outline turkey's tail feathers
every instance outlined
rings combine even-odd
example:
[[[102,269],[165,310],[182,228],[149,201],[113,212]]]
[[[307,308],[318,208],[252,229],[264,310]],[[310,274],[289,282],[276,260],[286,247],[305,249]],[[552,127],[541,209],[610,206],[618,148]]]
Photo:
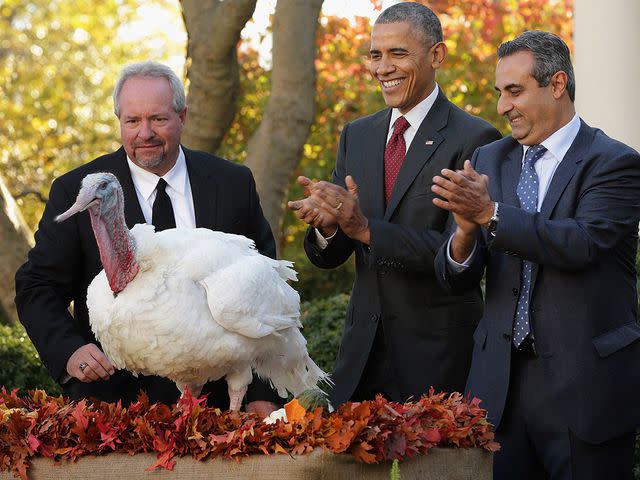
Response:
[[[298,280],[297,276],[297,272],[293,268],[293,262],[285,260],[273,260],[276,269],[281,278],[286,281],[287,280],[297,281]]]
[[[329,386],[333,385],[330,375],[325,372],[311,359],[306,350],[306,341],[298,330],[300,344],[296,350],[295,354],[289,356],[285,351],[281,355],[276,354],[270,357],[257,360],[254,366],[255,372],[264,380],[268,380],[281,398],[286,398],[289,392],[295,396],[309,389],[318,388],[318,383],[324,383]]]
[[[308,355],[306,361],[287,370],[273,371],[269,369],[256,367],[256,372],[262,379],[269,380],[270,384],[277,392],[280,397],[286,398],[289,392],[295,396],[308,389],[319,388],[318,383],[323,382],[329,385],[333,384],[329,374],[320,369]]]

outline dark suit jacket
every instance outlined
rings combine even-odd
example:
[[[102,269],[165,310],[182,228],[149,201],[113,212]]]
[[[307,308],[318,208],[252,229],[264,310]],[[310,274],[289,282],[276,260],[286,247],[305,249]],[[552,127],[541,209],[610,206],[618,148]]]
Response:
[[[640,423],[640,409],[636,403],[640,386],[640,328],[636,323],[636,274],[635,261],[640,213],[640,154],[582,122],[578,135],[554,174],[539,213],[531,214],[519,208],[516,189],[521,169],[522,146],[510,137],[478,149],[473,160],[476,170],[489,176],[490,197],[499,203],[499,223],[495,238],[485,242],[486,233],[479,237],[480,245],[467,272],[454,275],[446,268],[445,247],[439,253],[435,266],[444,286],[458,294],[476,286],[486,267],[486,298],[484,315],[474,334],[475,345],[467,389],[482,400],[491,421],[498,427],[503,413],[509,384],[513,319],[520,285],[521,258],[537,263],[533,279],[530,317],[539,356],[547,364],[550,381],[572,431],[586,441],[598,443],[631,431]]]
[[[53,182],[47,204],[36,235],[36,245],[29,254],[28,260],[16,273],[16,303],[20,319],[37,349],[43,362],[53,377],[60,381],[65,373],[67,360],[75,350],[88,343],[97,343],[90,328],[86,303],[87,287],[102,267],[97,246],[88,214],[82,213],[60,224],[54,222],[54,217],[69,208],[75,200],[82,180],[87,174],[108,171],[117,176],[123,188],[126,220],[129,228],[145,221],[135,190],[123,147],[117,151],[98,158],[65,174]],[[254,240],[259,251],[271,257],[275,257],[275,243],[269,226],[262,212],[252,175],[249,169],[203,152],[192,151],[183,147],[192,191],[197,226],[246,236]],[[141,387],[149,392],[152,401],[174,402],[180,393],[169,380],[152,377],[135,378],[127,372],[119,371],[109,381],[82,383],[74,379],[63,385],[64,393],[74,398],[93,396],[109,401],[120,399],[133,400]],[[209,384],[203,391],[214,392],[209,398],[218,405],[225,406],[229,403],[223,380],[216,386]],[[278,398],[264,384],[256,385],[254,381],[246,398],[250,401],[260,398],[274,400]],[[73,316],[68,312],[70,301],[74,302]]]
[[[437,390],[454,391],[462,389],[468,371],[472,346],[471,336],[482,310],[481,296],[477,291],[454,296],[447,293],[439,286],[434,274],[433,260],[448,230],[449,214],[433,205],[432,178],[444,168],[458,169],[478,146],[500,138],[499,132],[488,123],[457,108],[441,92],[419,129],[408,150],[389,203],[385,210],[384,189],[384,155],[391,111],[387,109],[345,125],[341,136],[333,182],[344,186],[345,175],[352,175],[358,186],[360,205],[369,222],[371,234],[370,247],[350,239],[340,230],[323,252],[316,246],[314,230],[308,229],[304,247],[312,263],[323,268],[335,268],[355,253],[356,275],[341,343],[333,374],[335,385],[331,396],[335,405],[349,400],[357,386],[369,355],[385,355],[392,377],[386,393],[399,402],[424,393],[432,386]],[[379,321],[384,326],[385,352],[371,350]]]

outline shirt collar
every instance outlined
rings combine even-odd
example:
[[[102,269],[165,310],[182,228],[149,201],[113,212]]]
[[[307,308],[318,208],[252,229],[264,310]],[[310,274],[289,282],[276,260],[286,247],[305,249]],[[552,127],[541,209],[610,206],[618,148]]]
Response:
[[[436,100],[438,95],[439,89],[438,85],[436,84],[432,92],[423,100],[415,106],[408,112],[404,114],[405,119],[409,122],[410,126],[417,130],[420,126],[432,107]],[[392,109],[390,126],[394,125],[396,119],[403,115],[396,107]]]
[[[160,177],[138,166],[127,156],[127,160],[135,187],[137,188],[147,202],[155,190]],[[185,155],[180,145],[179,150],[179,154],[175,164],[166,174],[162,176],[169,186],[172,189],[181,195],[185,195],[186,183],[188,180]]]
[[[575,139],[576,138],[580,128],[580,120],[577,112],[568,123],[556,131],[541,143],[554,158],[559,162],[563,159]],[[524,146],[524,153],[528,150],[529,146]]]

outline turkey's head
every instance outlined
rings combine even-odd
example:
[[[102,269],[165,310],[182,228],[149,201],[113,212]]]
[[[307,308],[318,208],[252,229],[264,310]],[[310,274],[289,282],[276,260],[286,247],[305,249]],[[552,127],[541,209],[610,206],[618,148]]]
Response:
[[[87,209],[92,217],[99,217],[109,223],[120,213],[118,209],[123,209],[123,199],[122,188],[114,174],[106,173],[96,173],[87,175],[83,180],[75,203],[65,212],[56,217],[57,222],[63,221],[75,214],[83,211]]]
[[[74,204],[66,211],[55,218],[56,222],[61,222],[78,213],[88,209],[93,230],[100,253],[100,258],[112,290],[114,294],[122,291],[138,272],[139,268],[135,258],[135,243],[126,225],[124,214],[124,196],[119,182],[115,175],[108,173],[96,173],[88,175],[83,179],[80,190]]]

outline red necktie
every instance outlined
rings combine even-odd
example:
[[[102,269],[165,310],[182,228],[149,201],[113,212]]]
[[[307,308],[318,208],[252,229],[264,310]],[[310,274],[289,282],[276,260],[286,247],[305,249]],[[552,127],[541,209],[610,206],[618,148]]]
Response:
[[[385,148],[384,162],[385,162],[384,174],[385,180],[385,195],[386,203],[388,204],[400,169],[404,160],[406,153],[406,145],[403,134],[410,125],[408,121],[401,115],[395,122],[393,128],[393,133]]]

